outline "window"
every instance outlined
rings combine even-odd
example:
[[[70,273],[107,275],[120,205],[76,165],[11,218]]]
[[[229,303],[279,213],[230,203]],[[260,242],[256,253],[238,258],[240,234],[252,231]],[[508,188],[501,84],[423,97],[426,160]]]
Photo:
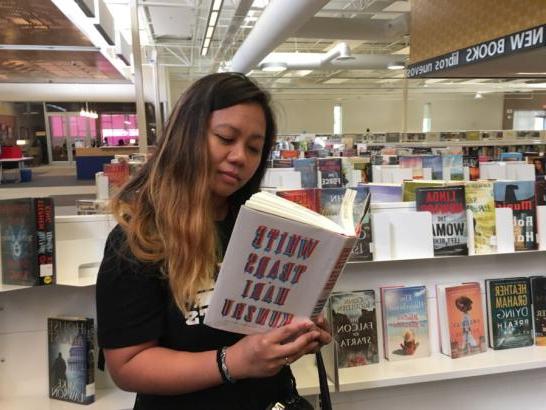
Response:
[[[425,103],[424,106],[423,113],[422,128],[422,132],[430,132],[431,130],[432,121],[431,114],[431,103]]]
[[[131,140],[138,141],[139,132],[137,124],[137,119],[136,114],[100,114],[101,136],[106,145],[116,146],[117,145],[130,145]]]
[[[538,130],[538,131],[546,129],[545,125],[546,111],[533,111],[515,110],[514,113],[513,129],[516,130]]]

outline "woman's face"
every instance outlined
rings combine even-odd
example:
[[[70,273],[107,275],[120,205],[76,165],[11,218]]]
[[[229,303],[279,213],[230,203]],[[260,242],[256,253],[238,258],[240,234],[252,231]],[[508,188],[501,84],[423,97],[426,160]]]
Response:
[[[218,110],[212,112],[209,120],[208,139],[208,146],[212,169],[212,191],[216,199],[224,200],[247,183],[254,174],[259,166],[265,139],[266,123],[264,113],[260,105],[253,103],[245,103]]]

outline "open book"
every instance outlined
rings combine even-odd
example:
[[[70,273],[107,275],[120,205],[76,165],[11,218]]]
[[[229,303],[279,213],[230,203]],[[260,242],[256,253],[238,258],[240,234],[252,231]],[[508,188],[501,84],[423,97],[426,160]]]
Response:
[[[360,220],[354,221],[352,205],[357,191],[347,189],[341,207],[341,225],[313,211],[278,196],[265,192],[256,193],[241,208],[218,277],[205,319],[205,324],[215,328],[245,334],[258,333],[288,324],[298,318],[314,318],[319,315],[345,265],[356,238],[355,226],[360,227]]]

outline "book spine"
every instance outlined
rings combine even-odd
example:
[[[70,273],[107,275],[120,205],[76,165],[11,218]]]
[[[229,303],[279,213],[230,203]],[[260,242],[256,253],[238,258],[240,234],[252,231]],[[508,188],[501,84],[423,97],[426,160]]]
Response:
[[[316,319],[323,309],[334,286],[339,276],[343,270],[346,263],[354,245],[354,241],[350,241],[349,246],[345,245],[342,249],[334,266],[322,290],[318,300],[312,312],[311,316],[311,320]]]
[[[37,198],[34,203],[36,219],[36,247],[37,273],[37,277],[36,284],[43,285],[48,285],[54,283],[54,241],[53,237],[54,225],[54,219],[53,215],[54,211],[53,204],[51,198]]]
[[[86,331],[87,339],[86,343],[87,351],[87,367],[85,401],[87,405],[95,401],[95,366],[94,329],[94,323],[93,319],[87,318],[86,323],[87,328]]]

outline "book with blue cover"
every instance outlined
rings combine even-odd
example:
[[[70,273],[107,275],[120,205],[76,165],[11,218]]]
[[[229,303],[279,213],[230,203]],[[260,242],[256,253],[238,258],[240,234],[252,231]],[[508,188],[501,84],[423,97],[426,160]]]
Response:
[[[413,286],[411,287],[381,287],[381,303],[383,318],[383,338],[385,358],[392,361],[431,356],[427,305],[426,286]]]

